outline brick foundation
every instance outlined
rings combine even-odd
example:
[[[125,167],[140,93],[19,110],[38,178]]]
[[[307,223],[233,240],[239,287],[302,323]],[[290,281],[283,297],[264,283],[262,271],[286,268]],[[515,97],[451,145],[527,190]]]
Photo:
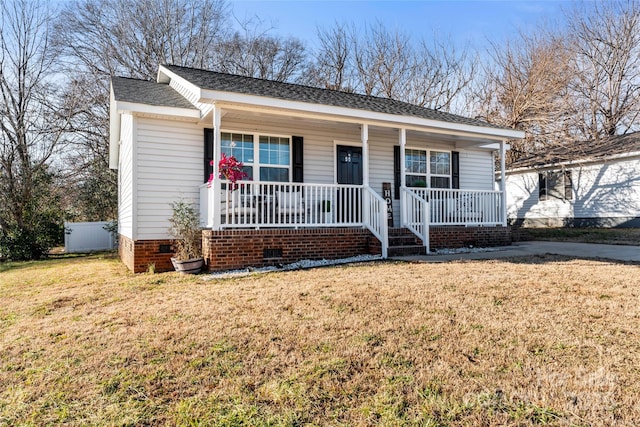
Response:
[[[174,271],[170,259],[174,253],[164,253],[160,252],[160,245],[171,245],[171,240],[148,240],[134,241],[127,237],[119,235],[119,255],[122,261],[132,272],[137,273],[146,272],[152,263],[155,267],[156,272]]]
[[[345,258],[365,254],[381,254],[381,244],[368,230],[360,228],[315,228],[313,229],[299,229],[225,230],[219,231],[203,230],[203,254],[209,270],[213,271],[291,263],[304,259],[332,259]],[[430,227],[430,248],[435,249],[469,247],[485,247],[510,245],[512,240],[511,227]],[[154,240],[134,241],[122,235],[119,238],[119,255],[125,265],[135,273],[146,272],[153,263],[157,272],[172,271],[173,267],[170,260],[174,253],[161,253],[160,245],[171,245],[171,240]]]
[[[270,265],[290,263],[304,259],[334,259],[345,258],[363,254],[380,253],[379,242],[376,249],[377,240],[367,229],[355,228],[319,228],[315,229],[280,229],[203,231],[203,255],[210,271],[225,270],[253,266],[257,267]],[[265,251],[273,253],[267,255],[273,257],[265,258]]]
[[[430,227],[430,249],[437,249],[469,247],[482,247],[505,246],[512,245],[511,227],[477,227],[450,226],[446,227]]]

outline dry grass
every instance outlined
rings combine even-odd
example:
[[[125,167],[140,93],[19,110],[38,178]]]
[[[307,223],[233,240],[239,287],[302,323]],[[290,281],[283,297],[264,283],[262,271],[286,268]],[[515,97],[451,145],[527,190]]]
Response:
[[[522,231],[531,238],[537,240],[564,241],[606,244],[633,245],[640,245],[640,229],[636,228],[620,228],[616,229],[608,228],[526,228]]]
[[[403,425],[636,425],[640,425],[640,269],[636,265],[546,257],[497,261],[426,264],[383,263],[270,274],[239,279],[209,281],[172,274],[130,275],[117,260],[94,257],[0,266],[0,287],[0,425]]]

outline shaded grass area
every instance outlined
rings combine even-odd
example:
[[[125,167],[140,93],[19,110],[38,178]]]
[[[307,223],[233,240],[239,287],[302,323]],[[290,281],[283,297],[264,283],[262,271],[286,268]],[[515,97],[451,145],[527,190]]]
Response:
[[[636,228],[603,229],[601,228],[526,228],[522,230],[527,236],[533,240],[564,241],[590,243],[611,244],[634,245],[640,245],[640,229]]]
[[[170,273],[131,275],[117,260],[96,256],[17,265],[0,273],[0,425],[42,424],[93,425],[486,425],[640,425],[640,271],[637,265],[544,256],[496,261],[425,264],[381,263],[266,274],[225,280],[207,280]]]

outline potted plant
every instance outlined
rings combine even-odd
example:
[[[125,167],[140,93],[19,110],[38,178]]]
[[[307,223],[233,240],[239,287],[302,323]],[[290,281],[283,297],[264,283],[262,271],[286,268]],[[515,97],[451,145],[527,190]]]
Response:
[[[202,233],[199,223],[199,216],[192,204],[183,201],[172,202],[173,215],[169,220],[170,224],[169,232],[173,239],[175,254],[171,259],[173,265],[176,271],[192,274],[196,274],[200,272],[204,264],[204,260],[202,256]]]

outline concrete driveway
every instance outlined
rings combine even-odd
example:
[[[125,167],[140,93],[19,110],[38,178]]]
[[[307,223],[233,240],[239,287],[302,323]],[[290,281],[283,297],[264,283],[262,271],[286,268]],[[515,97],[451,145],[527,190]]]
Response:
[[[562,255],[581,258],[597,258],[621,261],[629,261],[640,262],[640,246],[614,245],[582,243],[564,242],[530,241],[514,243],[514,245],[496,248],[489,248],[485,251],[451,254],[393,257],[393,259],[424,262],[439,262],[457,260],[469,260],[496,259],[509,257],[541,255],[545,254]]]

